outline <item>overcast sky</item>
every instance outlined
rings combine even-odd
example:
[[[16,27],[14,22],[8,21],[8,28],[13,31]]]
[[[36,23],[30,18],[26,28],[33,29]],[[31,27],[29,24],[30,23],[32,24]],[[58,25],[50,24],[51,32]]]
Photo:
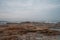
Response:
[[[14,21],[40,21],[53,22],[59,22],[60,20],[60,0],[0,0],[0,20],[4,20],[7,21],[5,20]]]

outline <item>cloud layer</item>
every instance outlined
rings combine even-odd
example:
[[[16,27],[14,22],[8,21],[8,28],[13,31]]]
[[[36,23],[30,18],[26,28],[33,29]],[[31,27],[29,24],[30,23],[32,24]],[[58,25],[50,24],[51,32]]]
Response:
[[[60,8],[60,0],[0,0],[0,18],[6,20],[4,19],[9,20],[9,19],[12,20],[18,20],[16,21],[20,20],[24,20],[28,21],[26,20],[33,21],[31,20],[36,21],[42,21],[40,20],[45,21],[54,22],[58,22],[60,19],[60,10],[59,12]]]

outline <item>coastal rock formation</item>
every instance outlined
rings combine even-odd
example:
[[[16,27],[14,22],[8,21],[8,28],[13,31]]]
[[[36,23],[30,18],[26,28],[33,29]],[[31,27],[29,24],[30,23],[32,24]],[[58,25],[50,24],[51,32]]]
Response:
[[[5,27],[1,27],[0,30],[0,39],[3,40],[18,40],[20,37],[20,40],[21,40],[21,36],[25,35],[29,33],[37,33],[38,32],[39,33],[47,36],[60,35],[60,32],[55,30],[50,30],[49,27],[44,25],[45,26],[36,26],[32,24],[34,23],[26,22],[28,23],[23,23],[21,24],[17,23],[13,24],[15,23],[11,24],[6,24],[9,26]]]

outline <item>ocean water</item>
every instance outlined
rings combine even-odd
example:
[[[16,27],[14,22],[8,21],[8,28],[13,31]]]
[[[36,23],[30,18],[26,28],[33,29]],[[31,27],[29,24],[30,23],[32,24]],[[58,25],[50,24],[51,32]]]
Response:
[[[60,31],[60,28],[50,28],[50,30],[53,30]]]

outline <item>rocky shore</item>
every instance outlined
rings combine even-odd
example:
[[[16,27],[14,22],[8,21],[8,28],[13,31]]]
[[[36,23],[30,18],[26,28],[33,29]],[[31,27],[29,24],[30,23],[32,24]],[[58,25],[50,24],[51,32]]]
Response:
[[[13,23],[11,23],[7,24],[7,27],[0,27],[0,40],[19,40],[17,39],[21,40],[21,36],[23,39],[25,37],[22,35],[27,35],[29,33],[35,33],[33,34],[38,33],[39,33],[46,36],[51,36],[60,35],[60,31],[54,30],[50,30],[48,26],[47,25],[45,26],[46,25],[40,26],[33,25],[33,23],[31,23],[27,22],[27,23],[18,24],[16,23],[11,24]],[[22,36],[23,36],[24,37],[22,37]],[[34,39],[34,36],[33,37]]]

